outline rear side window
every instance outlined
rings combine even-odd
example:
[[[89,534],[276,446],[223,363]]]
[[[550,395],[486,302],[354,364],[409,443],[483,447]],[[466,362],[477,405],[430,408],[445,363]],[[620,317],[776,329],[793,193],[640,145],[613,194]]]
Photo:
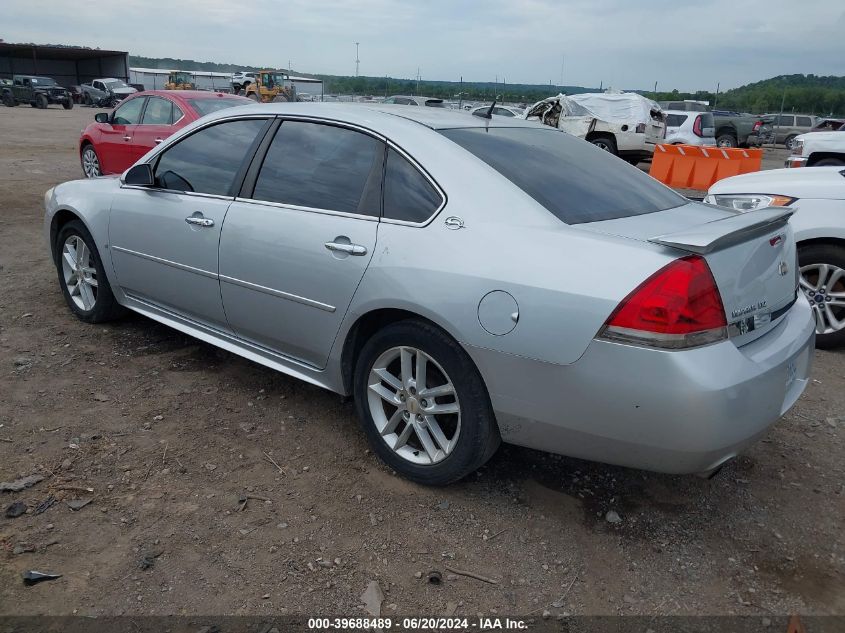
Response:
[[[432,216],[442,204],[443,199],[439,193],[424,175],[399,153],[390,148],[388,155],[385,169],[383,215],[386,218],[416,223],[424,222]]]
[[[264,119],[248,119],[217,124],[194,133],[163,152],[159,159],[154,172],[156,186],[173,191],[190,192],[229,196],[236,176],[252,143],[265,124]]]
[[[701,122],[702,128],[715,128],[715,121],[712,113],[708,112],[704,112],[699,115],[701,118]]]
[[[673,114],[668,114],[666,124],[669,127],[680,127],[686,120],[689,117],[685,115]]]
[[[146,109],[145,109],[141,123],[149,125],[170,125],[172,121],[172,105],[170,101],[159,97],[149,97]]]
[[[811,118],[806,116],[797,116],[796,121],[797,126],[806,127],[810,127],[812,124]]]
[[[441,133],[489,165],[564,222],[568,224],[586,223],[652,213],[686,204],[687,200],[636,168],[589,143],[552,128],[471,128],[446,130]]]
[[[315,123],[296,121],[284,121],[270,146],[258,176],[252,198],[259,200],[320,209],[379,216],[378,197],[365,195],[370,190],[378,191],[384,152],[384,145],[373,137],[351,129]]]
[[[130,125],[139,123],[142,109],[145,98],[135,98],[125,102],[115,110],[113,117],[112,123],[122,125]]]

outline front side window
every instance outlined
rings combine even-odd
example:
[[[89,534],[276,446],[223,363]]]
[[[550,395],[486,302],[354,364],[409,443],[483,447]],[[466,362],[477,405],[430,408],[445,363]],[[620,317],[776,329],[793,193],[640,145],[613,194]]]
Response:
[[[367,195],[378,188],[383,157],[383,144],[367,134],[345,128],[301,121],[285,121],[281,125],[267,153],[257,179],[253,199],[319,209],[377,216],[379,212],[377,196]]]
[[[798,116],[797,119],[797,126],[806,127],[810,127],[812,124],[810,117],[802,116]]]
[[[558,130],[538,128],[466,128],[440,131],[442,134],[490,166],[566,224],[578,224],[646,214],[681,206],[690,202],[641,171],[589,143]]]
[[[105,91],[105,86],[100,82],[94,82],[93,85],[94,88],[103,91]]]
[[[136,98],[125,102],[115,110],[113,117],[112,123],[119,125],[131,125],[139,123],[145,98]]]
[[[435,213],[442,203],[442,198],[440,194],[423,174],[399,153],[390,148],[385,168],[383,214],[384,218],[417,223],[425,222]]]
[[[237,174],[253,142],[265,124],[265,119],[248,119],[221,123],[203,129],[185,138],[161,154],[154,171],[155,185],[160,188],[181,192],[193,192],[226,196],[233,195],[231,191]]]
[[[153,125],[170,125],[172,121],[172,105],[170,101],[160,97],[149,97],[147,105],[143,115],[142,124]]]

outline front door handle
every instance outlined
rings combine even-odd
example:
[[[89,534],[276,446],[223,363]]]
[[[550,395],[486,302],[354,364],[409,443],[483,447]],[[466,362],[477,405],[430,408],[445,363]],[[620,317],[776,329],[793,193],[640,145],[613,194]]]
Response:
[[[326,242],[325,246],[329,251],[341,252],[356,256],[362,256],[367,254],[367,248],[361,245],[341,243],[337,242]]]
[[[154,139],[155,144],[158,144],[162,143],[164,139],[160,138],[155,138],[157,139]]]
[[[125,141],[130,141],[132,137],[127,135],[123,137]]]
[[[203,227],[210,227],[214,226],[214,220],[204,217],[200,214],[201,215],[193,215],[185,218],[186,223]]]

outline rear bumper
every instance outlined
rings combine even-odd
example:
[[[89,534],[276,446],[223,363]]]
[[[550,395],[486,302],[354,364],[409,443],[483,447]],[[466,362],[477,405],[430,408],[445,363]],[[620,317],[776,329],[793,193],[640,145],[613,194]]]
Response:
[[[802,296],[773,331],[739,349],[730,341],[682,352],[666,352],[595,340],[577,362],[566,367],[473,348],[468,349],[485,379],[504,441],[569,456],[668,473],[699,473],[715,469],[761,437],[795,402],[808,384],[815,338],[815,325],[807,301]]]

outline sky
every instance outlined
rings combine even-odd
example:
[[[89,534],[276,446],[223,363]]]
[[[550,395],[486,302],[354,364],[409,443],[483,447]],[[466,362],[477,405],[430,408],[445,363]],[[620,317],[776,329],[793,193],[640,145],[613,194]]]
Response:
[[[355,75],[356,42],[360,42],[360,75],[411,78],[419,74],[424,80],[479,81],[615,87],[621,89],[651,89],[657,81],[659,90],[727,89],[782,74],[845,75],[845,0],[399,0],[58,0],[2,0],[1,38],[7,42],[68,44],[123,50],[137,55],[286,68],[309,73]]]

